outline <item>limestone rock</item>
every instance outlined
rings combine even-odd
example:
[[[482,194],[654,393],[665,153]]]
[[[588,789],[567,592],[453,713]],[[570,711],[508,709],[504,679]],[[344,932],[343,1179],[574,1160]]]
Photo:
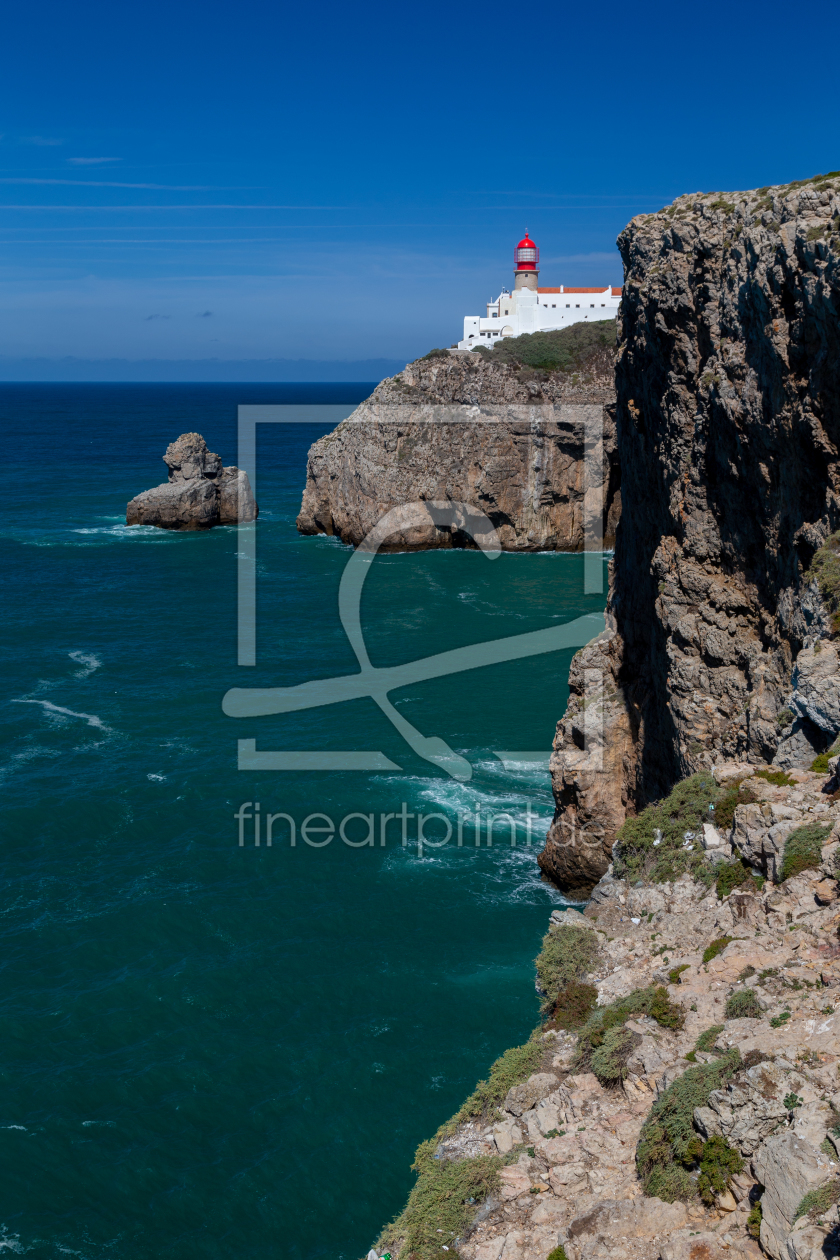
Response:
[[[328,533],[357,546],[383,515],[396,506],[419,501],[460,501],[480,507],[496,526],[504,550],[582,550],[584,519],[592,512],[596,497],[602,496],[601,528],[607,546],[612,546],[620,505],[615,439],[611,361],[575,386],[560,373],[536,384],[513,366],[486,362],[479,354],[458,354],[413,362],[394,378],[383,381],[352,416],[310,448],[305,489],[297,524],[303,534]],[[421,549],[470,545],[464,532],[435,523],[431,514],[417,527],[388,541],[391,549]],[[584,443],[600,427],[604,433],[594,458],[601,471],[597,489],[584,480]],[[478,404],[491,410],[493,422],[478,417]]]
[[[656,1198],[644,1198],[628,1201],[605,1201],[572,1221],[569,1228],[569,1238],[580,1247],[601,1245],[619,1242],[629,1238],[653,1238],[667,1235],[685,1224],[687,1220],[687,1210],[685,1204],[678,1202],[667,1204]]]
[[[761,1201],[762,1205],[761,1245],[774,1260],[788,1260],[787,1240],[795,1222],[798,1205],[807,1193],[820,1187],[836,1173],[826,1156],[815,1145],[791,1132],[786,1132],[769,1138],[753,1161],[753,1169],[757,1179],[765,1188]]]
[[[818,640],[817,647],[805,647],[797,656],[792,675],[794,690],[790,699],[790,707],[804,718],[808,719],[830,740],[840,731],[840,658],[834,642]]]
[[[622,501],[608,607],[614,630],[609,705],[621,722],[608,718],[604,773],[587,776],[578,769],[580,692],[573,686],[567,715],[559,724],[552,769],[557,810],[541,867],[564,886],[586,885],[601,860],[588,832],[559,846],[564,821],[601,826],[606,856],[627,810],[663,796],[676,781],[699,769],[731,763],[767,764],[780,754],[785,766],[804,767],[827,746],[840,715],[830,614],[817,588],[805,575],[815,550],[840,524],[840,407],[835,384],[840,302],[839,239],[831,225],[840,208],[840,179],[831,179],[812,202],[798,187],[682,197],[664,211],[634,218],[618,239],[625,269],[616,382]],[[797,714],[793,729],[784,726],[785,709]]]
[[[712,1091],[706,1107],[695,1108],[694,1118],[696,1127],[707,1138],[715,1134],[723,1136],[745,1156],[753,1155],[761,1143],[779,1128],[787,1119],[788,1111],[782,1102],[789,1085],[785,1074],[773,1064],[761,1064],[748,1070],[741,1085],[730,1084],[726,1089]],[[786,1087],[780,1090],[780,1082]]]
[[[535,1073],[527,1081],[510,1089],[503,1103],[503,1109],[519,1117],[553,1091],[558,1086],[558,1078],[550,1073]]]
[[[176,530],[202,530],[220,524],[254,521],[258,512],[246,472],[233,466],[223,468],[220,456],[209,451],[203,438],[198,433],[186,433],[169,445],[163,458],[169,471],[169,481],[137,496],[127,504],[126,525],[141,524]]]

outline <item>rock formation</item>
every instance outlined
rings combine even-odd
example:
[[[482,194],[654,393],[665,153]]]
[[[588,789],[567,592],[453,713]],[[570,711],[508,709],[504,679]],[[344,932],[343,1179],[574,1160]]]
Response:
[[[572,699],[557,732],[551,770],[558,809],[540,866],[563,887],[587,888],[606,869],[616,829],[627,811],[657,797],[690,771],[726,759],[806,766],[840,731],[840,693],[832,621],[809,571],[816,552],[840,522],[840,178],[834,176],[751,192],[684,196],[658,214],[635,218],[618,239],[626,271],[617,370],[617,440],[621,469],[622,505],[608,610],[612,633],[581,652],[572,671]],[[600,737],[605,752],[603,773],[584,747],[584,678],[601,670]]]
[[[540,976],[581,954],[581,932],[591,929],[598,941],[584,977],[609,1030],[585,1043],[587,1012],[575,1014],[560,980],[545,990],[544,1022],[528,1043],[534,1051],[519,1080],[482,1108],[478,1093],[421,1153],[440,1168],[441,1197],[434,1198],[435,1172],[427,1172],[423,1192],[383,1234],[379,1245],[397,1260],[406,1260],[405,1237],[423,1232],[463,1260],[544,1260],[561,1246],[566,1260],[760,1260],[822,1260],[840,1254],[840,970],[838,860],[840,849],[840,802],[826,798],[826,775],[795,771],[782,786],[752,776],[753,767],[743,764],[718,767],[719,783],[750,782],[760,802],[765,837],[783,814],[788,829],[817,819],[825,825],[826,839],[809,868],[781,883],[717,890],[714,879],[734,855],[757,861],[755,841],[748,838],[751,805],[737,805],[734,820],[706,855],[708,878],[682,877],[660,885],[604,876],[585,912],[555,910],[538,967]],[[471,1165],[491,1186],[458,1233],[433,1214],[448,1184],[446,1168]],[[731,1162],[717,1183],[698,1180],[715,1150]],[[667,1144],[681,1134],[687,1153],[673,1180]],[[645,1176],[656,1159],[667,1175],[657,1186]],[[618,1066],[601,1052],[612,1034]],[[638,999],[657,991],[658,1011]],[[758,863],[771,876],[773,862]]]
[[[328,533],[356,546],[384,514],[395,506],[420,500],[466,502],[483,510],[497,528],[504,550],[582,550],[589,488],[596,491],[602,518],[595,527],[611,547],[620,506],[613,409],[612,352],[598,355],[588,370],[572,375],[495,362],[479,354],[438,352],[435,357],[418,360],[378,386],[371,397],[332,433],[315,443],[309,453],[306,485],[297,524],[302,534]],[[391,549],[420,549],[468,545],[464,534],[435,524],[430,515],[427,525],[390,541]],[[584,442],[597,439],[599,429],[601,445],[592,459],[600,474],[587,485],[584,468]],[[479,418],[479,409],[492,412],[492,422]]]
[[[219,456],[209,451],[203,437],[196,433],[186,433],[169,445],[163,458],[169,471],[169,481],[140,494],[127,504],[126,525],[145,524],[176,530],[202,530],[217,525],[253,521],[258,516],[258,509],[252,493],[247,474],[235,466],[223,467]]]

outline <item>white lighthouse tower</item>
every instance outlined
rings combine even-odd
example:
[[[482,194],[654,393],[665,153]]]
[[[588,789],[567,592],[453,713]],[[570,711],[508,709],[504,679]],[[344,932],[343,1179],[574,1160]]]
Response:
[[[489,346],[501,337],[513,337],[528,333],[560,329],[578,322],[593,322],[616,318],[621,299],[622,288],[611,286],[585,288],[560,286],[551,288],[539,287],[539,249],[527,232],[514,249],[514,292],[503,289],[499,297],[488,303],[486,316],[465,316],[463,338],[458,344],[459,349],[470,350],[479,345]]]

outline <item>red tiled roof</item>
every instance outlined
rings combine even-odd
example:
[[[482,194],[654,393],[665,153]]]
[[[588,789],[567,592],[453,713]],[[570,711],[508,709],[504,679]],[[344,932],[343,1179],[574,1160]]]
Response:
[[[602,287],[576,287],[554,288],[538,288],[536,292],[546,294],[580,294],[591,293],[595,294],[604,293],[608,287],[604,286]],[[622,292],[621,288],[612,287],[611,292],[612,296],[620,296]]]

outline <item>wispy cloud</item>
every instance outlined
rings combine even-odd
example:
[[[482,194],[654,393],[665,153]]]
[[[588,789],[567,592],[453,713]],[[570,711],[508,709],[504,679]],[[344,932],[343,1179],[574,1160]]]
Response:
[[[165,320],[170,318],[170,316],[165,314],[151,314],[144,318],[146,322],[150,321],[159,320]]]
[[[69,164],[80,166],[90,166],[101,165],[121,161],[122,159],[118,157],[71,157],[67,159]]]
[[[207,318],[213,316],[213,312],[209,310],[206,310],[197,314],[197,317],[202,318]]]
[[[170,185],[151,183],[136,183],[109,181],[87,181],[57,178],[9,177],[4,177],[0,179],[1,184],[28,185],[54,185],[88,187],[107,187],[135,189],[186,191],[208,191],[215,190],[214,186]]]
[[[1,203],[0,210],[98,211],[105,212],[129,210],[136,211],[213,210],[312,210],[353,210],[352,206],[340,205],[254,204],[242,203],[193,203],[98,205],[88,204],[11,203]],[[357,224],[353,226],[380,227],[403,227],[440,226],[431,224],[393,223],[395,224]],[[312,224],[303,224],[298,226],[312,227]],[[121,186],[103,184],[102,186]],[[69,184],[74,181],[62,181]]]
[[[59,139],[39,136],[20,137],[19,143],[32,145],[42,147],[53,147],[62,145],[63,141]]]

